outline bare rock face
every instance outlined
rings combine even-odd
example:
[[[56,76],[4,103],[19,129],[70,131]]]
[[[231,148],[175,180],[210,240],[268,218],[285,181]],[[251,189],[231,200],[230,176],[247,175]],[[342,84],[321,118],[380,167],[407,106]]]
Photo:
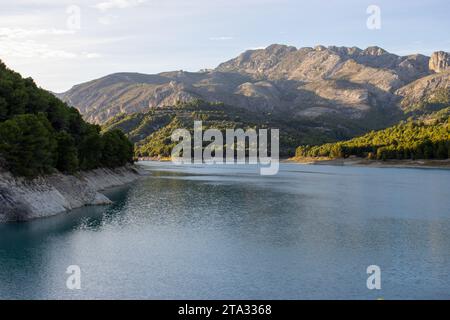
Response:
[[[430,75],[426,77],[417,80],[397,90],[396,94],[402,98],[401,105],[403,109],[407,109],[425,99],[430,96],[435,92],[443,89],[450,90],[450,68],[447,71]]]
[[[31,214],[32,210],[30,206],[21,199],[16,196],[12,190],[3,186],[0,186],[0,223],[6,221],[10,219],[9,217],[14,217],[14,220],[19,221],[26,220],[27,216]]]
[[[120,114],[145,113],[151,109],[168,107],[180,102],[187,102],[198,98],[211,102],[218,102],[256,112],[269,112],[285,117],[317,115],[335,113],[348,119],[357,119],[373,111],[380,112],[378,106],[386,106],[381,112],[390,114],[399,111],[398,102],[408,88],[398,97],[397,91],[419,79],[429,76],[435,71],[442,72],[449,64],[449,54],[444,52],[435,53],[432,59],[423,55],[398,56],[376,46],[369,47],[363,50],[356,47],[321,46],[298,48],[284,45],[274,44],[264,49],[248,50],[237,57],[221,64],[213,70],[197,72],[174,71],[151,75],[124,73],[110,75],[100,79],[76,86],[59,97],[78,109],[87,121],[102,124]]]
[[[450,53],[442,51],[437,51],[439,52],[434,52],[431,57],[429,63],[429,69],[436,72],[437,73],[443,72],[448,69],[450,68]]]
[[[59,173],[44,177],[40,177],[33,180],[27,180],[23,178],[13,176],[8,172],[0,172],[0,223],[12,221],[25,221],[37,218],[52,216],[72,209],[88,205],[99,205],[110,204],[111,202],[107,197],[98,191],[111,187],[125,184],[138,179],[141,175],[137,168],[131,166],[113,169],[98,169],[79,173],[77,176],[65,175]]]

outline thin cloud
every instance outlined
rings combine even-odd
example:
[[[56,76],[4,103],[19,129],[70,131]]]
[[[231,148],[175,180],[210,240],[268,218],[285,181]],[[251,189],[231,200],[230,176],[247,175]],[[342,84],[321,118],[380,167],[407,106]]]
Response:
[[[105,15],[107,16],[102,16],[97,19],[98,22],[103,25],[110,25],[114,22],[113,21],[117,19],[117,16],[109,15]]]
[[[102,2],[101,2],[93,6],[96,8],[100,10],[101,11],[106,11],[112,9],[123,9],[137,6],[147,1],[145,0],[110,0]]]
[[[75,32],[74,30],[62,29],[39,29],[9,28],[0,28],[0,38],[18,39],[22,39],[31,37],[51,35],[65,35],[74,34]]]
[[[210,37],[209,40],[214,41],[227,41],[235,39],[233,38],[235,37],[227,36],[220,36],[218,37]]]
[[[72,59],[77,57],[77,54],[63,50],[51,48],[51,47],[45,44],[42,44],[32,40],[20,41],[8,39],[1,42],[0,47],[0,55],[5,56],[12,56],[18,58],[45,58],[43,59],[53,58]]]
[[[102,58],[101,54],[94,52],[75,52],[57,48],[62,36],[71,35],[75,34],[76,30],[62,29],[57,29],[8,28],[0,28],[0,55],[4,57],[9,57],[31,59],[29,58],[52,59],[93,59]],[[52,41],[48,42],[52,37],[56,37],[52,43]],[[75,42],[71,41],[72,45]]]
[[[93,52],[88,52],[78,53],[54,48],[46,44],[42,44],[32,40],[20,41],[10,40],[2,41],[0,45],[0,56],[9,56],[17,58],[22,58],[59,59],[95,59],[103,57],[101,54]]]
[[[101,54],[97,53],[85,53],[83,54],[86,58],[91,59],[101,58],[102,56]]]

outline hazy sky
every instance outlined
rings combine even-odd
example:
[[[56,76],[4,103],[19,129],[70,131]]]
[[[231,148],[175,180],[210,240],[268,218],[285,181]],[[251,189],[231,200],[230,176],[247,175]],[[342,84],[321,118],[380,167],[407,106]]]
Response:
[[[114,72],[130,71],[134,72],[151,73],[173,70],[197,71],[203,68],[212,68],[221,62],[231,59],[247,49],[265,47],[273,43],[279,43],[297,46],[334,45],[357,46],[363,48],[372,45],[377,45],[397,54],[429,53],[439,50],[450,51],[449,21],[450,1],[446,0],[389,0],[215,0],[0,0],[0,60],[23,75],[33,77],[40,86],[58,92],[69,89],[72,85],[94,79]],[[366,11],[369,5],[377,5],[381,10],[381,29],[373,30],[368,28],[366,22],[369,16]]]

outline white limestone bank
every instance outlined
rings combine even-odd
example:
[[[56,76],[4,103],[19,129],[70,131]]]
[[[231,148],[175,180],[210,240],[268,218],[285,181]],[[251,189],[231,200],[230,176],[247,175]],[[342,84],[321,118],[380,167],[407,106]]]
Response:
[[[109,188],[126,184],[134,181],[144,174],[135,166],[128,166],[114,169],[108,169],[104,168],[80,173],[76,175],[66,175],[59,173],[44,177],[40,177],[33,180],[27,180],[23,178],[14,177],[8,172],[0,171],[0,222],[17,221],[25,221],[37,218],[46,217],[58,214],[76,208],[89,205],[103,205],[112,203],[109,199],[99,191]]]

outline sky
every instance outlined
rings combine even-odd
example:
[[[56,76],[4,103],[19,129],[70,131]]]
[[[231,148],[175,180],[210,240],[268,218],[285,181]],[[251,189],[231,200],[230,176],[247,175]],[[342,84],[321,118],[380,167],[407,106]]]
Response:
[[[299,47],[313,47],[317,45],[357,46],[361,48],[376,45],[399,55],[418,53],[429,55],[437,50],[450,51],[449,21],[450,1],[446,0],[306,0],[69,0],[0,0],[0,59],[9,67],[27,77],[32,77],[40,87],[57,92],[62,92],[77,84],[117,72],[130,72],[153,73],[176,70],[194,71],[215,67],[220,63],[233,58],[246,50],[266,47],[274,42]]]

